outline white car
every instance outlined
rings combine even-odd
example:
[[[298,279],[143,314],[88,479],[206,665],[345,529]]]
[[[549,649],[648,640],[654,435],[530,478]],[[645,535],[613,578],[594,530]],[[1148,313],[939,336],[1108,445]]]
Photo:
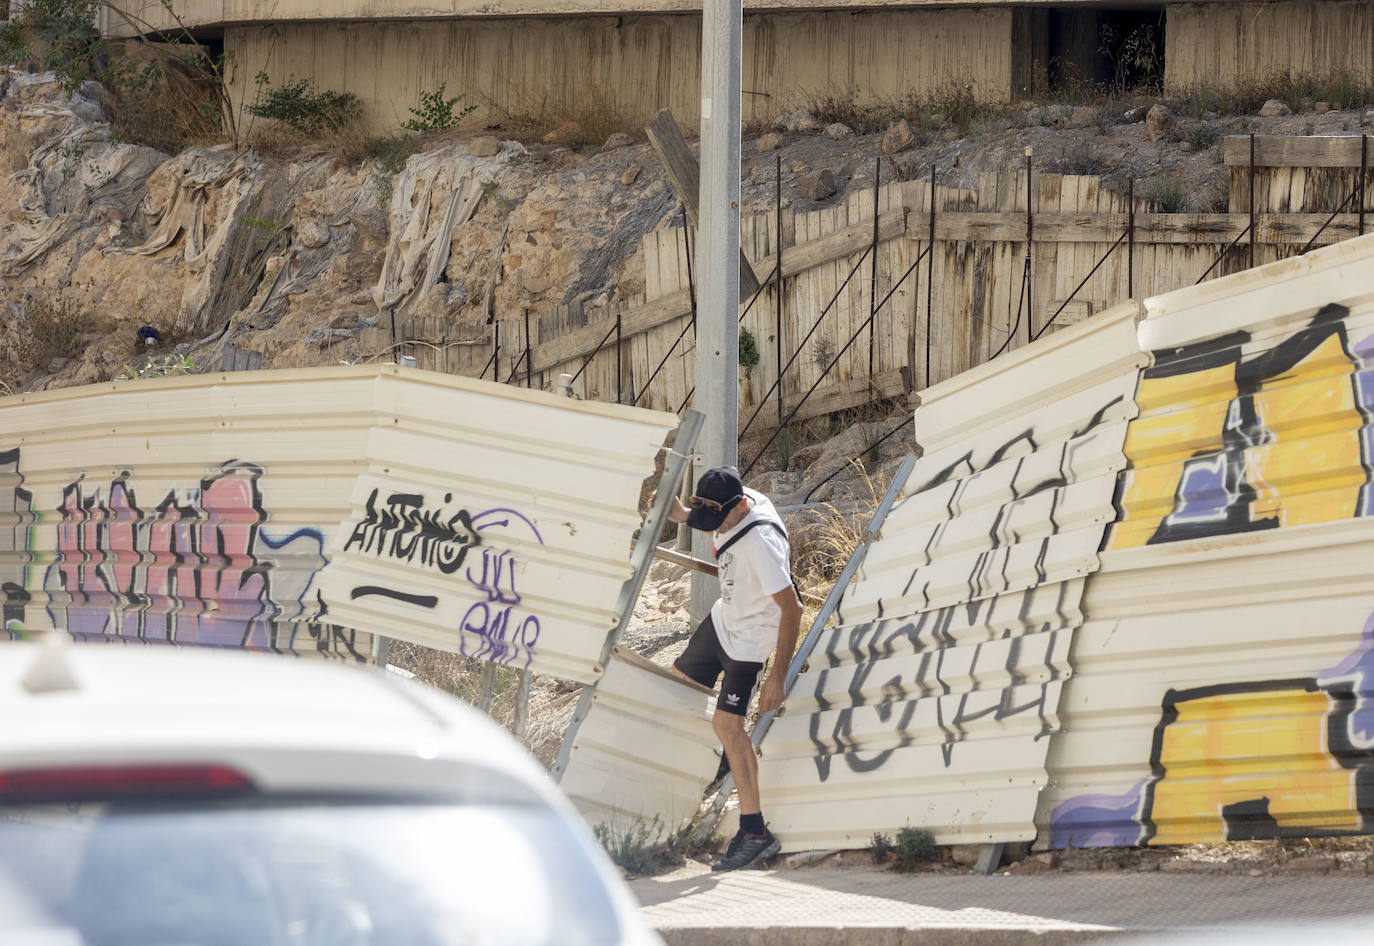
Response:
[[[501,728],[447,695],[375,669],[341,667],[268,655],[161,648],[62,644],[0,643],[0,943],[12,946],[570,946],[659,944],[618,874],[575,812],[535,761]]]

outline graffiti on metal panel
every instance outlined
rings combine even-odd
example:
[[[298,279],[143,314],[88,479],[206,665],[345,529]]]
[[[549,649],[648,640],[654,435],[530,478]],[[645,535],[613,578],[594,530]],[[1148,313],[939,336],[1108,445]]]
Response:
[[[1337,666],[1313,677],[1215,685],[1167,691],[1152,742],[1149,777],[1122,795],[1088,794],[1063,802],[1052,812],[1050,845],[1054,848],[1178,843],[1371,832],[1374,828],[1374,619],[1365,624],[1359,648]]]
[[[445,576],[461,572],[469,590],[479,599],[470,604],[458,623],[461,654],[492,662],[529,667],[541,630],[540,617],[521,608],[523,599],[516,586],[516,575],[523,565],[512,550],[490,545],[491,530],[525,527],[538,543],[544,544],[537,527],[526,516],[510,508],[488,509],[473,516],[467,509],[453,506],[453,493],[445,493],[440,507],[428,507],[421,492],[390,492],[379,507],[380,488],[374,488],[367,501],[365,518],[354,526],[343,549],[377,556],[408,565],[416,564],[435,569]],[[435,593],[410,591],[379,584],[354,586],[349,598],[379,597],[427,609],[438,608],[441,597]]]
[[[91,486],[80,479],[63,488],[56,527],[56,555],[44,581],[54,622],[80,640],[111,637],[208,645],[274,649],[279,622],[307,619],[306,596],[315,574],[324,564],[322,533],[307,527],[276,538],[262,528],[266,518],[259,486],[263,468],[243,461],[230,461],[190,491],[170,490],[149,507],[141,507],[127,470],[106,485]]]
[[[344,546],[344,552],[355,551],[408,564],[416,564],[436,569],[447,576],[462,567],[470,548],[481,542],[467,509],[425,508],[424,495],[417,493],[391,492],[379,507],[379,489],[374,488],[366,501],[366,516],[354,526]],[[452,493],[444,496],[444,506],[452,502]]]
[[[956,611],[964,611],[971,621],[995,609],[996,599],[985,599],[900,620],[885,620],[840,630],[830,641],[826,650],[831,666],[819,672],[814,694],[820,707],[810,718],[809,736],[816,750],[814,760],[821,781],[829,780],[833,758],[840,756],[851,771],[859,773],[880,769],[897,749],[913,745],[929,726],[937,730],[944,767],[953,765],[957,745],[966,739],[971,724],[989,720],[1005,725],[1022,715],[1035,719],[1033,739],[1038,740],[1054,730],[1059,674],[1056,664],[1063,661],[1068,638],[1047,626],[1028,629],[1028,633],[1007,638],[1005,647],[994,647],[986,641],[972,645],[972,660],[951,672],[953,641],[948,630]],[[854,732],[855,709],[870,704],[865,692],[879,660],[907,650],[914,651],[910,676],[899,674],[882,683],[880,702],[872,705],[879,721],[892,729],[883,749],[866,751]],[[858,659],[843,702],[825,695],[827,678],[838,664]],[[1007,680],[1006,686],[967,690],[969,680]],[[931,701],[934,720],[917,720],[922,700]],[[836,710],[829,732],[822,734],[823,714]]]
[[[950,524],[966,514],[965,497],[976,490],[982,477],[1002,478],[1011,497],[991,517],[988,539],[993,546],[971,557],[963,603],[927,610],[909,617],[883,620],[884,602],[877,601],[878,621],[837,630],[827,649],[831,667],[818,673],[814,695],[820,707],[809,721],[819,779],[828,780],[836,754],[856,773],[881,767],[896,750],[929,739],[913,730],[932,725],[916,719],[923,699],[932,703],[943,762],[949,768],[970,724],[990,720],[1005,725],[1026,714],[1036,719],[1032,739],[1038,740],[1056,730],[1055,706],[1068,637],[1059,633],[1076,607],[1066,601],[1066,584],[1049,584],[1045,566],[1051,539],[1061,529],[1056,518],[1065,488],[1074,480],[1075,461],[1123,398],[1117,395],[1096,408],[1081,426],[1068,432],[1048,462],[1028,465],[1026,458],[1048,450],[1030,427],[986,451],[967,451],[911,492],[946,489],[945,514],[917,557],[931,563],[941,556]],[[1033,621],[1028,615],[1032,594],[1019,594],[1016,636],[1005,630],[1006,648],[973,643],[972,666],[959,668],[958,676],[973,681],[994,679],[1008,682],[984,688],[961,681],[957,694],[946,668],[958,640],[950,630],[957,616],[969,626],[994,626],[993,616],[1014,584],[1012,545],[1033,541],[1033,582],[1057,597],[1051,621]],[[909,677],[900,674],[882,683],[881,701],[871,708],[887,731],[877,740],[885,748],[864,750],[854,731],[855,710],[865,705],[876,660],[909,650],[917,656]],[[856,664],[842,708],[826,697],[827,679],[835,667],[848,663]],[[918,595],[929,604],[932,598],[932,578],[919,566],[910,575],[900,597]],[[1027,538],[1030,529],[1045,530],[1049,533],[1037,539]],[[833,722],[822,716],[834,708]],[[1027,687],[1032,674],[1038,682]],[[843,624],[842,605],[837,620]]]
[[[0,453],[0,595],[0,629],[15,635],[23,628],[26,610],[32,598],[27,587],[32,558],[30,545],[33,521],[32,494],[23,486],[24,478],[20,468],[20,450],[16,448]]]
[[[1370,514],[1371,417],[1374,413],[1374,372],[1360,370],[1374,347],[1374,338],[1350,346],[1344,321],[1349,313],[1345,306],[1330,304],[1319,310],[1308,325],[1270,349],[1247,359],[1242,351],[1251,338],[1245,331],[1170,353],[1156,353],[1156,365],[1143,373],[1137,398],[1149,413],[1130,424],[1125,451],[1134,468],[1120,480],[1117,502],[1120,513],[1104,548],[1116,549],[1342,519]]]
[[[459,624],[462,633],[460,647],[463,654],[487,661],[509,664],[523,659],[521,666],[528,668],[541,632],[541,621],[536,615],[517,610],[523,599],[516,588],[516,568],[519,563],[512,552],[483,546],[480,572],[471,563],[464,573],[470,585],[487,599],[472,603]],[[490,509],[471,518],[476,529],[483,532],[495,528],[508,528],[517,521],[527,527],[537,541],[542,545],[542,536],[531,521],[513,509]],[[477,640],[470,650],[469,634],[476,634]]]

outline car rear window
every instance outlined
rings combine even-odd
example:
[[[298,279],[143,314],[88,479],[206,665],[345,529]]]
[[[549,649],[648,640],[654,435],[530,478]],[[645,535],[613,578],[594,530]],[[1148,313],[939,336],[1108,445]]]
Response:
[[[0,808],[0,941],[10,938],[5,929],[25,931],[17,941],[94,946],[552,946],[616,943],[621,932],[600,875],[580,841],[556,812],[543,806],[255,802],[208,806],[85,805]]]

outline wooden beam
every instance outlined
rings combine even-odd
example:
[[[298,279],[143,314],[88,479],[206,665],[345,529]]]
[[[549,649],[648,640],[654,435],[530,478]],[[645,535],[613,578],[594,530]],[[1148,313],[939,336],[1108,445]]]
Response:
[[[815,240],[783,249],[783,278],[793,276],[829,262],[861,252],[871,244],[873,235],[872,222],[868,221],[852,225]],[[879,214],[879,241],[884,242],[902,235],[906,226],[906,209],[902,208]],[[760,269],[771,273],[776,265],[776,255],[760,259]]]
[[[664,108],[645,129],[649,140],[666,170],[679,199],[687,210],[693,225],[698,224],[700,171],[698,161],[689,148],[670,110]],[[740,293],[742,302],[758,292],[760,283],[742,248],[740,254]]]
[[[1148,243],[1179,244],[1211,244],[1230,241],[1244,231],[1249,222],[1248,214],[1136,214],[1135,239],[1138,245]],[[1128,219],[1125,213],[1107,214],[1043,213],[1034,214],[1034,242],[1073,243],[1111,243],[1126,231]],[[1026,230],[1025,213],[983,213],[966,212],[937,214],[935,239],[947,241],[993,242],[1024,242]],[[1331,216],[1323,213],[1293,214],[1257,213],[1257,243],[1304,244],[1313,238]],[[1318,246],[1356,236],[1358,215],[1351,213],[1337,215],[1315,241]],[[928,235],[928,220],[913,217],[906,232],[909,239],[924,241]]]
[[[874,400],[896,398],[905,395],[906,387],[900,368],[879,373],[873,377],[840,381],[819,387],[801,406],[794,420],[802,420],[868,404]],[[798,404],[801,394],[784,395],[784,407],[788,413]],[[749,404],[750,410],[757,405]]]
[[[872,223],[868,222],[853,225],[816,240],[785,249],[783,255],[784,277],[791,276],[861,251],[872,241]],[[577,357],[585,357],[601,342],[613,324],[613,317],[604,318],[535,346],[532,357],[534,372],[544,371]],[[660,297],[622,313],[621,337],[631,337],[691,313],[691,301],[689,291],[684,289]],[[905,225],[905,211],[900,209],[879,214],[879,240],[890,240],[901,235]],[[765,260],[770,271],[776,264],[776,256]]]
[[[1355,136],[1255,136],[1255,162],[1257,167],[1345,167],[1358,168],[1361,163],[1361,137]],[[1225,165],[1248,167],[1250,159],[1250,136],[1227,136],[1222,144]]]

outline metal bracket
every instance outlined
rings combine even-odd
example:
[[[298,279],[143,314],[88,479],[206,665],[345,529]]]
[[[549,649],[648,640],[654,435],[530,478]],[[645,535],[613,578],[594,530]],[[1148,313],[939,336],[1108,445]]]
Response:
[[[1006,845],[1002,843],[987,843],[980,846],[979,856],[974,867],[974,872],[985,876],[992,875],[1000,865]]]
[[[655,550],[667,521],[667,514],[704,422],[704,414],[692,408],[685,412],[658,483],[655,501],[641,528],[630,558],[634,574],[623,584],[616,607],[617,621],[606,637],[598,663],[599,673],[603,673],[632,616],[633,610],[655,556]],[[555,781],[559,781],[568,764],[576,736],[594,701],[597,682],[583,688],[551,773]]]
[[[863,561],[869,547],[878,537],[883,524],[904,488],[918,458],[915,453],[907,455],[883,498],[875,509],[872,517],[860,541],[831,590],[807,634],[793,656],[784,682],[784,700],[805,667],[831,615],[837,611],[840,601]],[[710,810],[697,830],[696,839],[703,842],[714,832],[734,787],[733,775],[726,777]],[[751,739],[756,749],[760,746],[778,711],[771,711],[760,716],[754,727]]]

